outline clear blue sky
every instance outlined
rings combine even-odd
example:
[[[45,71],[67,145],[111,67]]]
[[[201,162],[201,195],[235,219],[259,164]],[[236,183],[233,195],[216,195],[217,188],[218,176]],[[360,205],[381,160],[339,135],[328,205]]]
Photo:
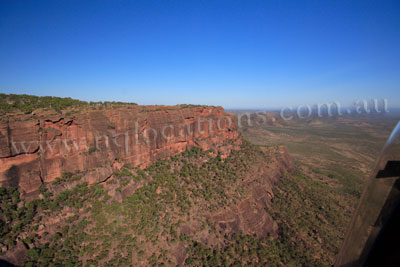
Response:
[[[108,100],[136,102],[140,104],[172,104],[185,103],[219,105],[229,108],[268,108],[333,101],[340,101],[346,104],[357,99],[387,98],[391,106],[400,107],[400,1],[335,1],[323,0],[301,1],[268,0],[218,1],[118,0],[100,1],[66,0],[36,1],[2,0],[0,4],[0,92],[42,95],[66,96],[91,101]]]

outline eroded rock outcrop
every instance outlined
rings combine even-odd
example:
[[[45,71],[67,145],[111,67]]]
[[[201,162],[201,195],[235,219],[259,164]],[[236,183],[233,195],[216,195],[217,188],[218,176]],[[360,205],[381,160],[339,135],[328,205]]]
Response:
[[[0,186],[17,186],[25,196],[35,195],[43,182],[52,182],[64,172],[86,171],[88,183],[101,182],[108,178],[114,170],[119,168],[121,162],[143,167],[160,158],[175,155],[193,146],[199,146],[206,150],[211,149],[218,151],[223,155],[228,153],[235,143],[239,143],[236,121],[232,115],[224,112],[222,108],[216,107],[147,106],[131,106],[117,109],[95,110],[72,114],[60,114],[49,112],[38,112],[33,115],[10,115],[0,119]]]
[[[263,147],[262,150],[270,155],[269,162],[255,162],[254,164],[258,171],[250,172],[243,179],[241,186],[249,190],[248,196],[237,204],[231,207],[227,207],[211,215],[210,220],[217,224],[217,229],[226,233],[239,232],[251,235],[255,234],[259,237],[265,237],[269,235],[276,238],[278,234],[278,226],[268,212],[268,208],[274,196],[273,189],[276,183],[287,173],[293,174],[295,171],[294,162],[290,156],[286,146],[277,146],[275,147]]]

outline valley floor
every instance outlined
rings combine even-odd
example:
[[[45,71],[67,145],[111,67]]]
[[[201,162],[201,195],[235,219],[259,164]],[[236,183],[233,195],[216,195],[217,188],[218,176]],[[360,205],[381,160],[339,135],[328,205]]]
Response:
[[[296,161],[297,173],[281,179],[274,190],[275,194],[270,212],[275,220],[286,227],[292,242],[311,254],[313,259],[317,260],[319,264],[328,266],[332,264],[341,245],[352,215],[362,191],[364,183],[369,175],[382,147],[399,119],[378,116],[364,117],[319,118],[289,121],[283,125],[260,125],[242,128],[243,136],[255,144],[265,146],[282,144],[287,146],[291,155]]]

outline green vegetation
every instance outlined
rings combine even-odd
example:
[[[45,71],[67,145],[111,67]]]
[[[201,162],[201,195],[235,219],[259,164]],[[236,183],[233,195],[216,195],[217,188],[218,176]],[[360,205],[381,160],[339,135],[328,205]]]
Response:
[[[243,266],[247,265],[254,266],[320,266],[319,262],[313,259],[310,252],[296,245],[290,238],[288,234],[288,229],[282,229],[281,237],[277,239],[263,238],[258,238],[252,235],[234,234],[226,237],[227,245],[222,249],[213,249],[195,241],[192,242],[187,250],[189,256],[184,263],[189,266]]]
[[[89,186],[84,182],[72,188],[53,194],[45,185],[40,189],[42,198],[28,203],[21,202],[18,191],[14,189],[2,189],[1,194],[3,200],[1,208],[7,219],[1,222],[1,240],[7,240],[9,246],[14,245],[17,238],[22,233],[26,233],[25,243],[34,245],[27,253],[26,266],[40,266],[57,265],[78,266],[119,265],[123,266],[136,265],[143,261],[153,265],[173,265],[177,263],[170,249],[180,243],[187,247],[185,264],[189,266],[241,266],[245,264],[260,266],[270,265],[281,266],[293,265],[314,266],[322,263],[312,257],[310,247],[296,236],[296,231],[311,231],[312,224],[317,224],[318,220],[308,220],[304,210],[295,205],[286,207],[284,201],[301,203],[310,194],[294,182],[299,176],[293,177],[289,176],[282,180],[270,211],[277,221],[281,221],[279,239],[267,237],[263,238],[237,233],[226,234],[216,231],[215,226],[202,215],[227,206],[246,197],[246,189],[238,190],[240,179],[246,175],[257,160],[268,162],[270,156],[261,149],[244,140],[241,149],[233,152],[224,160],[220,155],[210,151],[204,151],[196,147],[168,159],[159,160],[143,170],[125,164],[107,186],[115,188],[123,196],[119,202],[109,195],[102,185]],[[201,242],[196,234],[186,234],[181,232],[181,225],[192,218],[203,223],[202,230],[213,238],[224,241],[224,247],[217,247]],[[52,184],[61,185],[71,180],[79,180],[82,173],[65,173]],[[46,224],[49,219],[56,217],[64,218],[51,230],[38,226]],[[292,228],[297,225],[288,219],[296,220],[299,211],[303,217],[304,229]],[[333,218],[336,211],[331,214],[323,214],[328,220]],[[314,207],[329,206],[329,204],[317,202]],[[306,194],[299,199],[299,192]],[[289,197],[281,190],[287,190]],[[35,243],[40,239],[46,242]],[[319,201],[317,195],[313,201]]]
[[[77,181],[81,179],[82,177],[82,173],[81,175],[80,171],[76,171],[75,173],[67,172],[63,172],[61,177],[57,177],[52,183],[53,185],[57,185],[62,183],[67,182]]]
[[[95,147],[91,147],[88,149],[88,153],[89,155],[97,151],[97,148]]]
[[[287,229],[286,235],[291,242],[297,244],[298,255],[307,255],[311,252],[319,257],[319,261],[325,265],[331,264],[337,252],[342,240],[350,218],[350,212],[353,206],[346,201],[338,199],[336,190],[328,185],[305,176],[304,174],[298,171],[297,175],[287,175],[279,181],[274,191],[275,195],[269,208],[269,212],[274,219],[281,222],[281,227]]]
[[[9,246],[15,245],[17,236],[22,233],[25,227],[30,224],[35,215],[37,206],[38,206],[38,201],[32,201],[25,205],[20,199],[18,189],[11,187],[7,188],[0,188],[0,197],[1,201],[0,208],[0,239],[3,244]]]
[[[69,98],[65,98],[46,96],[42,97],[30,95],[0,94],[0,111],[4,113],[18,110],[26,113],[30,113],[36,109],[45,108],[57,110],[59,111],[67,108],[76,107],[82,107],[88,105],[88,103],[84,101],[76,100]]]
[[[259,175],[265,171],[265,167],[276,159],[269,147],[254,145],[244,139],[240,149],[232,151],[226,158],[217,151],[204,151],[197,147],[166,159],[160,159],[143,169],[126,164],[104,183],[90,186],[81,180],[74,188],[68,187],[68,181],[80,181],[84,172],[64,173],[51,184],[42,185],[40,199],[29,202],[20,199],[18,191],[13,188],[1,189],[0,194],[1,199],[0,234],[2,244],[12,248],[19,239],[29,247],[26,266],[132,266],[146,265],[159,266],[183,264],[189,266],[311,266],[331,265],[341,243],[347,225],[363,184],[363,171],[353,165],[359,164],[362,157],[347,161],[349,150],[341,150],[342,142],[333,143],[334,136],[328,136],[324,129],[306,129],[297,136],[295,130],[281,130],[285,135],[268,139],[258,134],[268,131],[279,135],[279,129],[261,128],[249,128],[245,134],[264,145],[286,143],[298,158],[295,175],[280,169],[283,177],[274,185],[272,202],[263,209],[273,218],[278,230],[278,236],[262,236],[248,235],[240,231],[223,232],[212,216],[231,207],[235,207],[251,196],[254,180],[246,178]],[[372,139],[373,133],[363,136],[345,132],[351,128],[335,126],[341,129],[340,136]],[[356,141],[360,155],[375,148],[370,142],[364,142],[365,148]],[[307,139],[306,132],[315,138],[308,144],[302,142]],[[321,156],[310,158],[314,154]]]
[[[75,108],[79,109],[85,107],[110,107],[128,105],[136,105],[136,103],[112,102],[107,101],[103,102],[89,102],[77,100],[67,97],[67,98],[47,96],[20,95],[12,94],[4,94],[0,93],[0,113],[7,113],[11,112],[20,111],[26,113],[30,113],[37,109],[51,109],[60,112],[67,109]],[[67,112],[67,115],[70,115],[75,112],[80,112],[76,110],[71,110]]]
[[[187,108],[200,107],[208,107],[208,105],[202,105],[188,104],[180,104],[179,106],[183,108]]]
[[[274,197],[268,211],[275,221],[280,222],[280,227],[286,227],[289,238],[295,243],[302,254],[309,252],[316,256],[318,261],[324,265],[332,265],[343,239],[353,211],[361,194],[364,182],[386,139],[396,121],[391,119],[380,117],[353,117],[349,116],[340,118],[315,118],[308,120],[293,120],[283,123],[278,120],[275,125],[257,125],[247,126],[242,129],[244,137],[259,145],[286,145],[290,153],[297,162],[297,173],[293,175],[287,175],[277,183],[274,189]]]
[[[233,261],[227,259],[227,263],[244,260],[252,262],[246,248],[254,245],[260,252],[260,262],[269,262],[272,254],[263,249],[266,241],[271,246],[282,246],[272,240],[265,239],[260,241],[250,236],[240,236],[241,241],[236,242],[237,236],[226,236],[216,231],[214,225],[203,216],[211,211],[223,208],[232,201],[237,201],[245,197],[245,191],[237,190],[239,179],[246,175],[255,161],[268,161],[268,156],[259,148],[245,141],[240,150],[234,151],[225,159],[209,151],[204,151],[196,147],[168,159],[162,159],[142,170],[126,163],[108,184],[109,189],[105,190],[101,184],[90,186],[83,182],[74,187],[57,193],[51,192],[46,184],[40,190],[42,198],[19,206],[25,211],[20,213],[16,205],[20,202],[18,192],[12,189],[2,192],[7,206],[2,207],[5,211],[10,210],[8,220],[2,224],[2,240],[6,238],[14,242],[21,233],[26,233],[25,243],[34,245],[28,250],[26,266],[67,265],[71,266],[126,265],[138,265],[141,260],[153,265],[172,265],[177,262],[171,251],[173,247],[181,243],[189,247],[187,265],[194,265],[202,254],[197,254],[199,240],[196,235],[181,233],[181,225],[193,217],[203,223],[202,230],[218,239],[226,240],[228,248],[238,251]],[[53,185],[62,185],[72,179],[79,180],[80,172],[64,173]],[[224,255],[224,250],[213,248],[203,243],[204,250],[215,250],[216,258],[210,258],[208,263],[212,264]],[[107,194],[110,188],[114,188],[122,197],[119,201]],[[50,229],[42,226],[57,217],[62,219]],[[290,263],[281,259],[276,262]],[[11,230],[12,225],[16,230]]]

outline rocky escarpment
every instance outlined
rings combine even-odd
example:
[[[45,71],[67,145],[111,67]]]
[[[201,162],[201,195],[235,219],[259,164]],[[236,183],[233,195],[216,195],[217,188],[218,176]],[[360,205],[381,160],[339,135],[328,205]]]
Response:
[[[72,114],[59,114],[42,111],[33,115],[9,116],[1,120],[0,140],[1,186],[5,187],[9,185],[19,187],[0,188],[0,195],[4,202],[0,206],[0,225],[3,233],[0,242],[0,258],[17,265],[80,264],[84,265],[143,266],[155,265],[155,261],[172,265],[193,265],[210,260],[208,250],[224,256],[227,262],[237,262],[250,256],[244,252],[260,240],[257,251],[274,245],[274,239],[279,237],[280,225],[271,215],[275,184],[287,175],[293,175],[295,171],[294,165],[285,146],[257,146],[240,137],[237,129],[236,118],[217,107],[156,107],[125,106],[117,109],[93,110]],[[266,262],[267,256],[260,256],[256,259],[251,256],[250,262]],[[237,247],[238,254],[224,255]]]
[[[239,232],[260,237],[264,237],[268,235],[276,237],[278,233],[278,227],[270,215],[268,209],[274,196],[273,190],[276,184],[286,173],[293,174],[295,173],[294,163],[288,152],[286,146],[277,146],[275,147],[261,147],[262,151],[269,156],[267,160],[261,157],[256,157],[253,161],[253,165],[249,170],[242,178],[240,185],[248,191],[246,197],[242,199],[235,205],[224,207],[210,216],[211,220],[216,223],[217,229],[227,234],[233,232]]]
[[[157,159],[177,154],[193,146],[198,146],[206,150],[211,149],[223,155],[227,155],[234,145],[240,143],[236,122],[232,116],[219,107],[157,106],[132,106],[116,109],[94,110],[71,114],[58,114],[54,112],[39,112],[27,115],[13,115],[3,116],[0,120],[0,186],[17,186],[20,192],[26,196],[35,196],[42,183],[53,181],[65,172],[73,172],[77,170],[84,173],[84,179],[90,183],[101,182],[106,180],[125,163],[135,166],[146,166]]]

